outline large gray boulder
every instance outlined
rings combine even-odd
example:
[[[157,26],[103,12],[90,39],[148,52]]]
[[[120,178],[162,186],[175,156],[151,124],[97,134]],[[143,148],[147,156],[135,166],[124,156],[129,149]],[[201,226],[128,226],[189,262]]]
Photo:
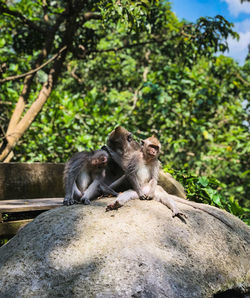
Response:
[[[221,297],[248,297],[250,282],[250,257],[249,252],[250,228],[238,219],[230,214],[225,215],[233,225],[232,229],[210,215],[186,205],[179,204],[180,209],[184,211],[187,216],[186,223],[178,218],[171,218],[171,211],[163,205],[154,201],[132,201],[117,211],[105,212],[105,206],[114,199],[102,199],[94,202],[90,206],[78,205],[58,208],[44,213],[22,229],[16,236],[0,249],[0,297],[26,297],[159,297],[184,298]]]

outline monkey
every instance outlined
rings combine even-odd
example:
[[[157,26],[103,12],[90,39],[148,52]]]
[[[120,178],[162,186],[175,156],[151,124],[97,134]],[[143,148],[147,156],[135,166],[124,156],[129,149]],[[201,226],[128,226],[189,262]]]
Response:
[[[133,189],[128,190],[118,195],[118,197],[114,203],[107,206],[106,211],[117,209],[122,206],[128,201],[132,199],[140,198],[142,200],[149,199],[153,199],[165,205],[171,209],[173,217],[178,216],[186,216],[180,212],[175,202],[170,198],[168,193],[164,191],[164,190],[161,186],[157,185],[158,178],[160,166],[160,163],[158,159],[159,153],[160,153],[161,145],[159,141],[156,137],[152,136],[143,141],[142,140],[142,145],[141,150],[133,153],[132,156],[125,158],[123,162],[126,169],[126,174],[124,175],[131,178]],[[112,184],[109,186],[112,187]]]
[[[132,152],[136,151],[140,151],[140,144],[134,141],[131,144],[133,145],[125,150],[120,150],[121,144],[130,144],[127,142],[123,142],[128,138],[132,138],[131,134],[125,129],[121,127],[117,127],[110,135],[106,146],[104,146],[106,151],[108,151],[113,160],[115,160],[116,164],[122,168],[122,162],[124,159],[124,154],[129,156]],[[172,194],[182,198],[186,199],[186,195],[183,186],[177,181],[168,173],[165,173],[160,169],[158,180],[158,184],[165,190],[170,194]],[[120,180],[115,181],[113,178],[113,184],[109,186],[114,189],[120,186],[126,181],[126,185],[128,185],[128,181],[125,177],[120,177]]]
[[[128,157],[126,156],[131,156],[135,152],[140,151],[141,147],[139,143],[134,140],[132,134],[124,128],[119,126],[112,131],[108,138],[107,142],[107,146],[103,146],[102,149],[108,152],[110,157],[111,165],[108,169],[107,175],[104,180],[109,186],[111,188],[118,191],[122,191],[126,190],[131,187],[130,182],[124,174],[124,160]]]
[[[121,177],[124,173],[123,169],[114,161],[109,153],[110,149],[121,161],[123,155],[139,150],[140,146],[133,138],[131,133],[123,127],[117,126],[110,134],[108,138],[107,145],[98,150],[91,153],[89,152],[79,152],[74,155],[65,166],[64,177],[65,192],[64,205],[70,205],[74,204],[76,198],[78,200],[85,204],[89,204],[91,199],[92,200],[103,194],[109,194],[117,196],[116,192],[107,186]],[[124,180],[123,183],[120,183],[118,189],[121,191],[128,188],[128,181]]]
[[[112,184],[112,189],[119,191],[123,191],[131,188],[131,180],[123,177],[124,171],[122,168],[122,162],[125,156],[140,150],[140,145],[134,140],[132,135],[129,131],[118,125],[110,134],[107,141],[107,146],[103,146],[102,150],[107,152],[109,156],[104,176],[101,180],[105,184],[101,183],[95,188],[91,187],[87,193],[88,197],[81,201],[88,203],[91,199],[92,200],[100,196],[100,195],[111,194],[105,185],[109,185]],[[72,161],[67,164],[65,168],[66,170],[64,176],[66,194],[64,201],[64,205],[70,205],[74,203],[74,198],[79,200],[82,196],[82,192],[77,188],[76,179],[78,177],[80,169],[80,165],[88,158],[88,154],[85,152],[81,152],[76,154]],[[179,196],[185,198],[184,188],[169,174],[161,173],[160,171],[160,179],[163,183],[161,185],[171,193],[175,194],[180,192]],[[88,179],[83,179],[85,187],[89,183]],[[88,174],[85,178],[89,178]],[[96,186],[96,182],[95,184],[92,186]]]
[[[103,190],[106,194],[110,194],[114,196],[119,195],[114,190],[110,188],[102,181],[105,176],[108,159],[108,153],[103,150],[97,150],[95,151],[87,152],[87,151],[74,154],[65,167],[64,174],[65,196],[64,201],[64,205],[69,205],[73,204],[77,199],[84,204],[90,204],[90,199],[95,189],[100,185],[102,185]]]
[[[81,152],[76,154],[72,161],[67,164],[65,168],[65,175],[64,175],[66,195],[65,194],[64,205],[70,205],[74,203],[76,199],[86,203],[102,195],[108,194],[112,194],[110,190],[111,189],[118,191],[122,191],[131,189],[131,184],[134,185],[134,180],[125,176],[123,177],[124,172],[123,161],[126,156],[130,156],[133,152],[140,151],[140,145],[134,140],[132,135],[129,131],[118,125],[110,134],[107,141],[107,146],[103,146],[102,150],[107,152],[109,155],[104,177],[100,181],[103,183],[95,183],[89,188],[87,193],[85,187],[89,184],[88,175],[86,175],[84,180],[84,175],[79,176],[81,167],[80,165],[87,159],[88,155],[86,152]],[[179,193],[184,193],[181,197],[185,197],[184,189],[171,175],[160,172],[160,178],[163,177],[163,187],[170,191],[171,193],[175,193],[180,189]],[[76,180],[78,176],[82,177],[85,193],[88,197],[82,198],[82,192],[77,188]],[[106,187],[109,185],[110,189]]]
[[[207,213],[216,218],[232,229],[233,227],[228,219],[224,216],[223,212],[212,206],[194,202],[185,199],[168,193],[159,185],[157,184],[160,166],[158,158],[161,147],[161,145],[157,138],[153,136],[142,142],[142,148],[140,152],[134,152],[134,153],[127,162],[127,169],[128,167],[127,175],[131,176],[133,180],[138,180],[142,185],[142,193],[136,189],[137,188],[128,190],[118,195],[118,196],[114,203],[107,206],[106,211],[114,210],[120,208],[128,201],[132,199],[153,199],[165,205],[171,209],[173,217],[178,216],[186,217],[186,215],[180,212],[175,202],[184,204]],[[112,187],[111,183],[110,187]]]

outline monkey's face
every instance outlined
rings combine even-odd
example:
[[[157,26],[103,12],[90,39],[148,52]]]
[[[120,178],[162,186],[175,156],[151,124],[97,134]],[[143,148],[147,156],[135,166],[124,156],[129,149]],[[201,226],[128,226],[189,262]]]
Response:
[[[142,142],[142,148],[143,154],[145,159],[149,161],[157,159],[159,155],[160,151],[161,145],[157,138],[153,137],[150,137],[143,141]]]
[[[150,158],[154,158],[158,157],[159,149],[159,147],[158,146],[150,145],[147,147],[147,154]]]
[[[123,153],[125,152],[129,152],[133,150],[138,150],[139,145],[138,144],[137,142],[133,140],[132,134],[127,130],[124,128],[119,126],[114,130],[111,133],[108,139],[107,144],[112,150],[121,155],[125,154]]]
[[[108,160],[108,155],[105,153],[101,153],[103,154],[98,154],[98,156],[94,157],[93,159],[92,157],[91,163],[92,167],[102,168],[106,167]]]

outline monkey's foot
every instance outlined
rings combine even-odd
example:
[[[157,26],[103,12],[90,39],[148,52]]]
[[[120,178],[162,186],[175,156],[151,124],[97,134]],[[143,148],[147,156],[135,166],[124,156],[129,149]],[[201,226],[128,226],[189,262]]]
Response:
[[[179,211],[174,211],[176,212],[172,212],[172,216],[174,219],[175,216],[183,218],[181,217],[186,218],[188,217],[183,213]]]
[[[80,200],[81,203],[85,205],[89,205],[90,204],[90,200],[86,198],[82,197]]]
[[[106,208],[106,212],[113,210],[117,210],[119,208],[123,206],[117,201],[114,202],[114,203],[107,206]]]
[[[75,202],[73,198],[64,198],[63,205],[68,206],[73,205]]]

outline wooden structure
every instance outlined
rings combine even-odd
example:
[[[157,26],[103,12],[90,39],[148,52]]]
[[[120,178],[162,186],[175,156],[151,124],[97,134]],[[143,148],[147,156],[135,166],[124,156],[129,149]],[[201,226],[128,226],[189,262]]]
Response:
[[[48,163],[0,163],[0,237],[15,235],[18,229],[26,224],[43,211],[62,206],[64,192],[62,179],[64,167],[63,163],[58,164]]]

